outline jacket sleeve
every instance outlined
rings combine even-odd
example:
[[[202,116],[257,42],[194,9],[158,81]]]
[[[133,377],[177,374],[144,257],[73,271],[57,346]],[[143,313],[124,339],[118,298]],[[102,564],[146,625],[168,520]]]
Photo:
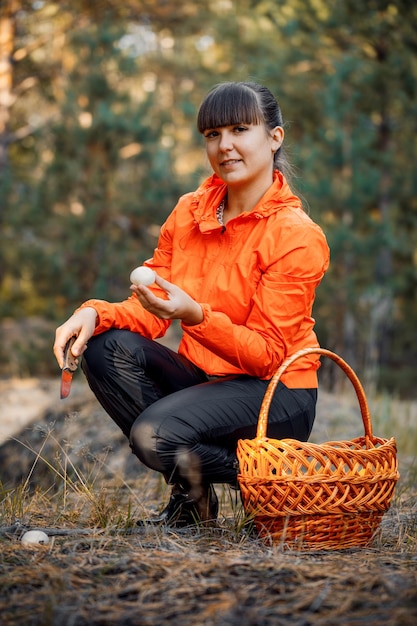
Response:
[[[208,303],[203,303],[204,318],[201,324],[193,326],[182,325],[183,330],[197,342],[221,358],[249,375],[266,379],[270,378],[285,358],[299,349],[309,346],[318,345],[314,330],[314,320],[311,316],[316,290],[329,264],[329,249],[325,238],[320,228],[312,224],[312,227],[283,238],[286,247],[280,250],[279,258],[269,266],[263,275],[254,295],[252,306],[245,325],[234,325],[227,314],[214,311]]]
[[[87,307],[91,307],[95,309],[98,317],[94,335],[105,332],[111,328],[126,329],[133,332],[137,332],[151,339],[153,339],[164,336],[171,322],[167,320],[162,320],[148,312],[142,307],[135,295],[131,295],[127,300],[117,303],[111,303],[103,300],[91,299],[83,303],[77,310]]]

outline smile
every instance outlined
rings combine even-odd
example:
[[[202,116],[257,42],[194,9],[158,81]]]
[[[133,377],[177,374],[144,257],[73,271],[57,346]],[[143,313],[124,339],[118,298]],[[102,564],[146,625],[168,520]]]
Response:
[[[223,167],[232,166],[236,164],[241,162],[241,160],[239,159],[232,159],[230,160],[223,161],[219,164]]]

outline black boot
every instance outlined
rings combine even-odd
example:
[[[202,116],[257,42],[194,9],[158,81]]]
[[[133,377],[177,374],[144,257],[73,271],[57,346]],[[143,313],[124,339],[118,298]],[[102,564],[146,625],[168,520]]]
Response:
[[[173,487],[169,502],[165,508],[155,517],[150,519],[140,520],[136,523],[141,526],[154,525],[165,525],[178,528],[197,524],[200,522],[206,522],[216,519],[218,514],[218,500],[214,488],[210,485],[204,489],[201,497],[197,500],[191,497],[188,492],[181,485],[177,484]]]

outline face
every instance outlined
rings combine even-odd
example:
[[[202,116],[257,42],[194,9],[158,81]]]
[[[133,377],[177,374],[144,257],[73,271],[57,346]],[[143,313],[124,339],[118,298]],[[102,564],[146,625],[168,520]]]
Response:
[[[283,140],[284,132],[281,126],[269,131],[263,124],[238,124],[211,129],[207,129],[204,133],[207,155],[213,171],[229,186],[238,185],[247,185],[253,183],[267,181],[272,182],[273,162],[274,153],[280,146]]]

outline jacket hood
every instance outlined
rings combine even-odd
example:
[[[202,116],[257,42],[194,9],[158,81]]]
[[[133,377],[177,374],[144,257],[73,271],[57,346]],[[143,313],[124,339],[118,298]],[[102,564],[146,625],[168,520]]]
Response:
[[[192,195],[192,208],[195,220],[199,227],[200,231],[205,233],[222,228],[216,217],[216,211],[227,191],[227,185],[215,174],[206,179]],[[300,209],[303,207],[299,198],[293,194],[284,176],[281,172],[274,170],[274,182],[255,207],[250,212],[242,213],[241,216],[248,219],[261,219],[275,213],[285,206]]]

